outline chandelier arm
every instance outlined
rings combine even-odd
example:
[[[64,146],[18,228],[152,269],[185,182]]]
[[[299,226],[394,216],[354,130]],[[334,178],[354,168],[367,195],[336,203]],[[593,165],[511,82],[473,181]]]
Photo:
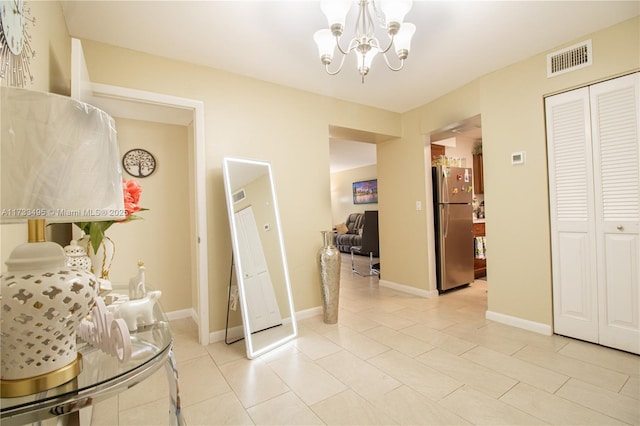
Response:
[[[378,48],[379,49],[379,53],[384,54],[385,54],[390,50],[393,45],[394,41],[394,36],[390,36],[391,38],[389,43],[387,47],[385,49],[381,49],[379,40],[375,37],[372,38],[372,44],[374,46]]]
[[[346,55],[347,54],[343,55],[338,68],[334,71],[333,72],[329,70],[329,64],[325,64],[325,70],[327,74],[331,75],[335,75],[339,73],[342,69],[345,61]]]
[[[393,71],[399,71],[403,69],[404,65],[404,59],[399,60],[401,61],[401,62],[399,67],[395,68],[391,65],[388,59],[386,54],[383,54],[384,59],[389,69]]]
[[[355,24],[355,32],[354,37],[350,39],[346,48],[341,47],[343,24],[332,24],[330,30],[335,38],[335,46],[342,55],[339,65],[334,71],[330,71],[333,53],[328,51],[332,47],[318,44],[321,54],[321,60],[325,67],[325,71],[330,75],[335,75],[341,72],[347,55],[356,49],[358,59],[358,69],[364,83],[364,77],[368,73],[372,59],[376,54],[381,53],[388,68],[393,71],[399,71],[403,69],[405,60],[408,54],[408,45],[405,49],[404,44],[409,42],[411,36],[415,30],[415,26],[409,27],[409,40],[405,40],[401,48],[395,52],[399,62],[399,66],[394,66],[390,63],[387,53],[394,50],[395,36],[399,30],[401,24],[395,21],[385,24],[384,15],[375,0],[358,0],[358,13]],[[389,39],[387,44],[382,49],[380,41],[374,34],[378,23],[382,28],[386,28]],[[327,29],[322,31],[326,33]]]
[[[340,44],[340,37],[336,35],[336,45],[338,49],[342,55],[346,55],[348,54],[356,47],[357,41],[356,39],[352,39],[349,44],[346,50],[341,47]]]

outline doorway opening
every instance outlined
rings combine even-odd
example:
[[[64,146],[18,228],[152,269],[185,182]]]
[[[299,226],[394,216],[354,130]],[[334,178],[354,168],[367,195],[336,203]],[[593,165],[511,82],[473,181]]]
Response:
[[[486,260],[487,256],[486,243],[483,158],[482,153],[482,137],[481,114],[445,126],[430,133],[425,149],[426,170],[430,171],[427,177],[427,192],[432,191],[432,197],[427,194],[427,199],[434,199],[432,214],[429,222],[431,254],[430,264],[433,272],[431,276],[433,289],[446,290],[449,285],[453,288],[477,281],[486,287],[487,273]],[[463,241],[457,246],[450,250],[451,224],[446,214],[450,209],[451,203],[468,205],[465,215],[461,219]],[[439,165],[445,174],[456,171],[455,176],[448,176],[455,183],[450,186],[445,182],[446,191],[440,191],[432,185],[439,180],[433,174]],[[461,196],[463,192],[468,194],[456,202],[455,198]],[[444,283],[447,277],[451,278],[448,285]],[[452,255],[457,257],[451,262]],[[442,199],[438,200],[438,192]]]
[[[106,111],[118,111],[117,117],[171,124],[188,127],[190,183],[193,189],[193,195],[189,201],[192,206],[192,213],[190,218],[191,272],[193,279],[193,293],[191,308],[177,313],[179,315],[191,316],[198,325],[198,339],[201,345],[210,344],[207,248],[206,241],[201,241],[207,234],[206,184],[204,126],[204,105],[202,101],[114,86],[92,83],[85,62],[81,41],[77,39],[72,39],[72,97],[89,103]]]
[[[378,171],[377,166],[377,144],[393,139],[398,137],[336,126],[329,126],[331,203],[332,213],[332,222],[336,227],[337,241],[336,245],[344,257],[351,259],[351,247],[362,247],[366,224],[364,220],[365,211],[378,211],[379,202],[377,188]],[[372,258],[369,252],[355,250],[354,261],[358,270],[367,270],[372,265],[381,264],[378,253]],[[376,188],[376,196],[366,198],[353,196],[361,184],[375,182]],[[368,236],[375,234],[374,238],[378,240],[379,228],[376,232],[367,232]]]

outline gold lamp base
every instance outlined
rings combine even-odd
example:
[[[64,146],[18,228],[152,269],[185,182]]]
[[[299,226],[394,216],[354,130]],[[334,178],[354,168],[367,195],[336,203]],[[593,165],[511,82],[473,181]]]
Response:
[[[82,369],[82,356],[79,352],[76,359],[67,365],[57,370],[48,373],[33,377],[15,380],[0,380],[0,396],[3,398],[10,398],[24,396],[47,390],[61,385],[71,380],[79,375]]]

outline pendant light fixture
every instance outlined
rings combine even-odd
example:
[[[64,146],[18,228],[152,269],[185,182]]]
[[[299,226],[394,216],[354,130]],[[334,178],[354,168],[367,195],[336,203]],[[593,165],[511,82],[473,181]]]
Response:
[[[327,16],[329,28],[317,31],[314,35],[314,40],[318,46],[320,59],[325,66],[326,73],[334,75],[341,71],[346,57],[350,52],[354,51],[357,57],[357,67],[364,84],[364,78],[370,70],[373,59],[378,53],[382,54],[389,69],[396,71],[403,69],[405,60],[409,54],[411,41],[416,29],[415,25],[408,23],[402,23],[404,18],[411,8],[412,0],[358,0],[358,13],[356,21],[354,35],[345,49],[340,43],[345,27],[346,17],[354,0],[321,0],[320,4],[322,12]],[[389,38],[386,45],[382,45],[375,34],[376,24],[385,29]],[[336,47],[343,56],[337,69],[331,71],[329,67],[333,60]],[[394,67],[389,61],[387,54],[392,48],[400,63]]]

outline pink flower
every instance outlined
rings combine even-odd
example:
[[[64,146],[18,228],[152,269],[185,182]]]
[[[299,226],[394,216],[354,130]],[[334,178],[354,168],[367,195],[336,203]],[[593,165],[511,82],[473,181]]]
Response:
[[[125,218],[117,221],[111,220],[107,221],[87,222],[74,222],[77,226],[90,236],[91,246],[96,254],[103,239],[104,234],[109,227],[115,223],[125,223],[132,220],[141,219],[140,217],[132,214],[140,211],[149,210],[145,208],[141,208],[138,204],[141,195],[142,189],[139,183],[134,180],[126,181],[123,177],[123,187]]]
[[[127,181],[123,178],[124,205],[126,218],[128,218],[134,213],[140,211],[140,207],[138,204],[141,195],[142,189],[140,185],[137,181],[133,180]]]

